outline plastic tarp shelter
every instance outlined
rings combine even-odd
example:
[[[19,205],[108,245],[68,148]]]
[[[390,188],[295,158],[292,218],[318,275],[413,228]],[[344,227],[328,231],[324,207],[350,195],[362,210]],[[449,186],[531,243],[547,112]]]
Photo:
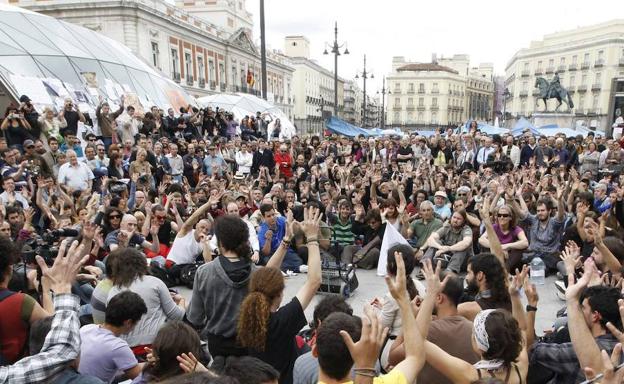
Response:
[[[489,135],[498,134],[505,134],[510,132],[509,129],[505,128],[498,127],[490,125],[484,122],[478,122],[477,120],[477,125],[479,130]],[[469,128],[471,123],[474,120],[468,120],[461,129],[462,132],[467,132]]]
[[[436,133],[436,131],[430,130],[416,130],[411,132],[412,134],[416,134],[423,137],[428,138],[435,135]]]
[[[554,136],[561,133],[565,134],[566,137],[575,137],[580,134],[585,138],[590,131],[586,129],[580,128],[579,129],[565,128],[557,127],[559,128],[537,128],[541,135],[546,136]]]
[[[524,117],[521,117],[516,123],[512,129],[511,130],[511,134],[515,137],[520,136],[523,134],[524,130],[529,129],[532,135],[539,135],[540,133],[538,129]]]
[[[325,123],[326,129],[333,133],[349,137],[355,137],[359,135],[364,135],[365,137],[374,136],[379,136],[380,133],[375,130],[370,130],[358,127],[347,122],[332,115]]]
[[[256,116],[256,112],[269,115],[272,120],[280,119],[283,135],[289,138],[296,134],[296,130],[293,124],[285,113],[279,108],[265,100],[249,94],[243,93],[222,93],[198,98],[197,102],[204,107],[210,107],[214,110],[218,108],[232,113],[236,119],[240,120],[246,116]],[[273,125],[269,123],[268,132],[270,137]]]

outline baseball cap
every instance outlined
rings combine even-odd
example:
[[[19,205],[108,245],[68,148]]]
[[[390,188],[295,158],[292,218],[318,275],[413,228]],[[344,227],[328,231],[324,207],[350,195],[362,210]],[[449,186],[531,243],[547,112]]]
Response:
[[[439,196],[444,198],[447,199],[448,197],[446,193],[447,192],[441,191],[437,191],[434,196],[437,197]]]
[[[22,102],[26,103],[31,101],[31,99],[26,95],[21,95],[19,99],[20,102]]]
[[[28,139],[23,142],[23,147],[26,148],[31,147],[29,146],[34,146],[34,144],[33,140]]]

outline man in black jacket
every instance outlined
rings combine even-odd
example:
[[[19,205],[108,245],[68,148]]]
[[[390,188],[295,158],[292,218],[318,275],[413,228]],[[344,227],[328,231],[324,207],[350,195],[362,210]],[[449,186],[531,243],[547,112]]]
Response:
[[[258,140],[258,148],[253,154],[251,172],[251,174],[255,175],[259,172],[260,166],[264,166],[268,168],[271,173],[273,172],[275,165],[273,153],[267,146],[266,140],[262,138]]]

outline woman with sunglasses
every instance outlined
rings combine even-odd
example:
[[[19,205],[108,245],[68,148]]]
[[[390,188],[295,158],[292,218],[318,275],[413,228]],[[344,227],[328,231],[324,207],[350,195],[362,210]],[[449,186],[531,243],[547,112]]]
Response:
[[[493,225],[495,233],[502,246],[503,250],[506,254],[507,265],[507,269],[511,272],[518,268],[522,258],[522,253],[528,246],[528,241],[526,235],[521,227],[517,225],[517,216],[514,210],[508,205],[502,205],[495,210],[495,222]],[[484,248],[491,248],[486,231],[479,239],[479,244]]]

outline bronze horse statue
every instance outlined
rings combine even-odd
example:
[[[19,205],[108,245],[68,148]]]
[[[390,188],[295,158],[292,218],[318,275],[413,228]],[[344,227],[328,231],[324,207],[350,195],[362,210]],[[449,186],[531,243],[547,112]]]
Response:
[[[539,89],[540,95],[536,97],[536,106],[538,105],[539,99],[543,100],[545,108],[544,111],[547,111],[547,100],[549,99],[556,98],[558,102],[555,112],[562,105],[562,101],[566,103],[569,109],[575,108],[571,97],[567,90],[559,85],[554,89],[549,82],[545,79],[541,77],[536,77],[535,87]]]

